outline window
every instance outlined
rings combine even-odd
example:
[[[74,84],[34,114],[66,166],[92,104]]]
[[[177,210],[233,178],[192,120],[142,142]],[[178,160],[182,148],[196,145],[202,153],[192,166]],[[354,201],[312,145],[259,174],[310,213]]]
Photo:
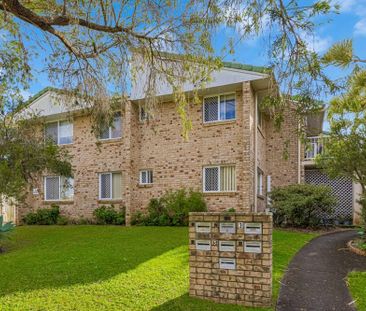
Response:
[[[55,122],[47,123],[45,127],[45,138],[54,142],[54,143],[59,145],[70,144],[73,142],[73,123],[69,121],[57,121]]]
[[[148,184],[152,184],[153,182],[153,172],[150,170],[141,170],[140,173],[140,183],[141,185]]]
[[[141,122],[147,120],[151,119],[150,118],[150,116],[148,112],[149,111],[146,111],[145,107],[141,105],[139,107],[139,119]]]
[[[106,140],[111,139],[118,138],[122,137],[122,122],[121,115],[119,112],[114,115],[113,122],[111,126],[107,126],[101,131],[100,138],[102,140]]]
[[[235,98],[235,94],[230,94],[228,95],[223,95],[208,97],[204,98],[204,122],[210,122],[230,120],[235,119],[236,115]]]
[[[121,173],[101,173],[99,176],[99,197],[101,200],[106,199],[121,199],[122,195],[122,180]]]
[[[74,183],[73,178],[66,177],[62,176],[49,176],[45,177],[45,199],[46,201],[61,200],[70,200],[73,198],[74,194]]]
[[[229,192],[236,191],[236,179],[235,166],[211,166],[209,167],[205,167],[203,171],[203,192]]]
[[[263,187],[263,179],[264,175],[262,170],[259,168],[257,168],[257,195],[262,195],[264,194]]]
[[[263,128],[263,112],[261,110],[259,103],[257,105],[257,125],[259,128]]]

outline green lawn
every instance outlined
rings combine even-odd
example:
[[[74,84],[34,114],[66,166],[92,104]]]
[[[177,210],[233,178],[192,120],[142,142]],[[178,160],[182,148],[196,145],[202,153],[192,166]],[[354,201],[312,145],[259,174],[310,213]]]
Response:
[[[52,226],[36,227],[17,227],[7,252],[0,255],[0,310],[170,310],[243,310],[243,307],[216,304],[202,300],[190,298],[187,293],[189,280],[188,269],[188,228],[152,227],[134,227],[130,228],[109,226],[68,226],[62,227]],[[279,282],[290,259],[302,246],[315,235],[282,231],[274,231],[274,299],[278,296]]]
[[[353,298],[354,299],[356,300],[357,310],[360,311],[365,311],[366,309],[366,272],[351,272],[348,278],[349,283],[349,287]]]

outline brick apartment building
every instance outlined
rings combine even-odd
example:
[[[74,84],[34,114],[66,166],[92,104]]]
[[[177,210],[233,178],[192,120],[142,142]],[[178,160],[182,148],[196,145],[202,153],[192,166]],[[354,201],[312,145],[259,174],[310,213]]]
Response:
[[[91,218],[95,207],[108,204],[126,207],[127,223],[133,213],[146,208],[150,199],[161,195],[168,190],[184,187],[202,191],[210,211],[224,211],[232,207],[239,211],[262,211],[266,208],[267,194],[273,187],[302,182],[307,175],[310,182],[311,177],[307,170],[313,167],[313,155],[305,151],[297,136],[298,121],[291,109],[285,112],[285,119],[280,130],[276,130],[273,121],[257,107],[268,90],[270,77],[264,72],[263,68],[227,63],[223,69],[213,74],[213,79],[201,93],[202,105],[190,104],[188,110],[193,127],[189,134],[189,140],[185,141],[181,135],[182,128],[181,121],[172,98],[172,90],[164,84],[157,92],[161,100],[154,112],[154,118],[149,118],[143,109],[144,93],[140,86],[133,87],[129,101],[116,113],[113,126],[105,130],[98,140],[92,133],[90,117],[79,110],[69,111],[52,89],[47,88],[32,98],[29,108],[47,119],[45,134],[72,154],[74,178],[68,179],[58,176],[47,176],[31,189],[26,203],[16,207],[15,218],[18,223],[28,211],[49,206],[54,203],[60,206],[61,213],[71,218]],[[355,206],[352,182],[345,181],[346,187],[352,191],[347,213],[352,216]],[[322,121],[314,118],[310,121],[316,134],[320,134]],[[186,84],[185,91],[190,92],[194,87]],[[313,152],[319,149],[318,145],[311,144]],[[318,169],[316,174],[322,174]]]

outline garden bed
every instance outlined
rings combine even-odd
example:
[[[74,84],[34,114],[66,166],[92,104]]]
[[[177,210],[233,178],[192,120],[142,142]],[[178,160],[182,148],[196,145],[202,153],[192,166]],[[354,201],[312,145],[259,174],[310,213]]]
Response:
[[[366,244],[364,241],[365,240],[357,239],[356,240],[352,240],[347,243],[349,250],[357,254],[362,256],[366,256]],[[365,249],[363,249],[359,246],[362,244],[363,244],[365,248]]]

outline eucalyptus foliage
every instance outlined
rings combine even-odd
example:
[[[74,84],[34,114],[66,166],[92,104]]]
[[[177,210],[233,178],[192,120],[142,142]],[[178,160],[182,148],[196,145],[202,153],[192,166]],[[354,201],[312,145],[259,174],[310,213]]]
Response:
[[[346,176],[350,178],[355,182],[361,184],[362,192],[360,202],[362,206],[362,218],[366,229],[366,65],[366,60],[361,58],[354,54],[353,45],[352,40],[346,40],[333,45],[324,57],[322,61],[327,65],[332,65],[347,70],[351,73],[345,76],[346,80],[342,93],[330,101],[328,112],[328,119],[330,126],[329,136],[325,141],[325,149],[323,153],[317,160],[319,165],[323,167],[327,171],[330,176]]]
[[[193,83],[198,91],[209,81],[211,72],[222,67],[221,59],[235,52],[236,46],[254,37],[261,37],[263,42],[263,52],[272,73],[278,78],[269,85],[274,90],[266,104],[276,108],[273,112],[279,116],[294,91],[300,95],[298,102],[299,110],[306,107],[322,88],[326,80],[316,52],[309,48],[309,41],[313,40],[317,17],[337,11],[331,0],[319,0],[309,3],[296,0],[191,0],[183,1],[161,0],[148,1],[116,0],[65,1],[47,0],[2,0],[0,4],[0,25],[2,29],[0,65],[7,71],[13,71],[16,82],[28,82],[32,75],[30,63],[36,58],[34,46],[42,49],[42,60],[51,80],[63,88],[82,97],[93,106],[94,129],[97,133],[106,119],[111,117],[109,99],[113,93],[125,94],[131,83],[143,84],[147,99],[146,104],[152,114],[157,100],[155,95],[157,85],[162,79],[172,86],[178,111],[183,122],[183,134],[186,139],[191,125],[186,110],[188,99],[183,92],[183,85],[188,82]],[[219,51],[213,49],[213,38],[225,27],[233,31]],[[279,96],[277,85],[282,85],[283,96]],[[147,77],[144,81],[138,80],[142,71]],[[198,102],[197,93],[193,93],[193,101]],[[8,84],[13,90],[17,84]],[[121,96],[121,102],[127,99]]]

